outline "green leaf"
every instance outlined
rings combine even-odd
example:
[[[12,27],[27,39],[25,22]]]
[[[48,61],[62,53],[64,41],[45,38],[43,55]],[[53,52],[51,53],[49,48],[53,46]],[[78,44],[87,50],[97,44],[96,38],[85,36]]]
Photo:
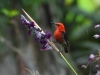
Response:
[[[15,10],[9,10],[4,8],[4,9],[1,10],[2,13],[8,17],[13,17],[19,14],[19,11]]]
[[[1,11],[4,15],[9,16],[9,11],[8,10],[4,8],[4,9],[1,10]]]
[[[82,22],[84,20],[84,16],[80,14],[81,15],[77,15],[76,18],[76,22]]]
[[[65,0],[65,4],[67,5],[71,5],[74,1],[75,0]]]
[[[77,0],[77,6],[81,9],[89,13],[93,12],[95,10],[95,6],[93,0]]]
[[[19,11],[15,10],[11,10],[9,16],[12,17],[13,17],[19,14]]]
[[[75,14],[72,12],[68,12],[68,13],[65,18],[66,22],[70,23],[70,21],[71,23],[73,19]]]

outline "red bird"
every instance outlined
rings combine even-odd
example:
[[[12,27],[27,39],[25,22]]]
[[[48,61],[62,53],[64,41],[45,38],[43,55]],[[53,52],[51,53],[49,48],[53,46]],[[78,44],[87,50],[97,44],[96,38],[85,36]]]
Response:
[[[54,33],[54,37],[56,41],[60,44],[61,44],[64,49],[65,53],[69,53],[68,52],[70,48],[70,47],[67,36],[66,35],[65,28],[63,24],[58,22],[56,23],[52,23],[56,25],[56,29]]]

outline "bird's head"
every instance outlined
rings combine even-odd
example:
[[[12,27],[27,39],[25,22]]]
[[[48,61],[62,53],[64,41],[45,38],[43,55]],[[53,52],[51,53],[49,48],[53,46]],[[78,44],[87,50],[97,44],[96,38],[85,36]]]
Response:
[[[56,22],[51,22],[56,25],[56,29],[60,31],[64,31],[65,33],[65,28],[63,24],[59,22],[54,23]]]

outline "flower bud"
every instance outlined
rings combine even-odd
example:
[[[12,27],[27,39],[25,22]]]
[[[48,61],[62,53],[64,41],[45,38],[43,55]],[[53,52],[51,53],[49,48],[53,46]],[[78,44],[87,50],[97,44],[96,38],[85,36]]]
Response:
[[[93,60],[95,56],[93,55],[95,54],[91,54],[88,59],[89,62]]]
[[[100,24],[97,24],[97,26],[96,24],[94,28],[99,28],[100,26]]]
[[[96,67],[94,68],[99,69],[99,65],[98,64],[94,66]]]
[[[85,65],[80,66],[85,69],[88,67]]]
[[[96,34],[93,36],[93,37],[97,39],[100,37],[100,35]]]

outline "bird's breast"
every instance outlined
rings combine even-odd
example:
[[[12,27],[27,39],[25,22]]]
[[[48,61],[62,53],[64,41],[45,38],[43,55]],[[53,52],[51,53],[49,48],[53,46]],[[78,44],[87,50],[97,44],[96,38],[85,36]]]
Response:
[[[57,42],[61,43],[65,41],[64,40],[62,36],[62,32],[56,30],[54,33],[54,38],[55,38]]]

